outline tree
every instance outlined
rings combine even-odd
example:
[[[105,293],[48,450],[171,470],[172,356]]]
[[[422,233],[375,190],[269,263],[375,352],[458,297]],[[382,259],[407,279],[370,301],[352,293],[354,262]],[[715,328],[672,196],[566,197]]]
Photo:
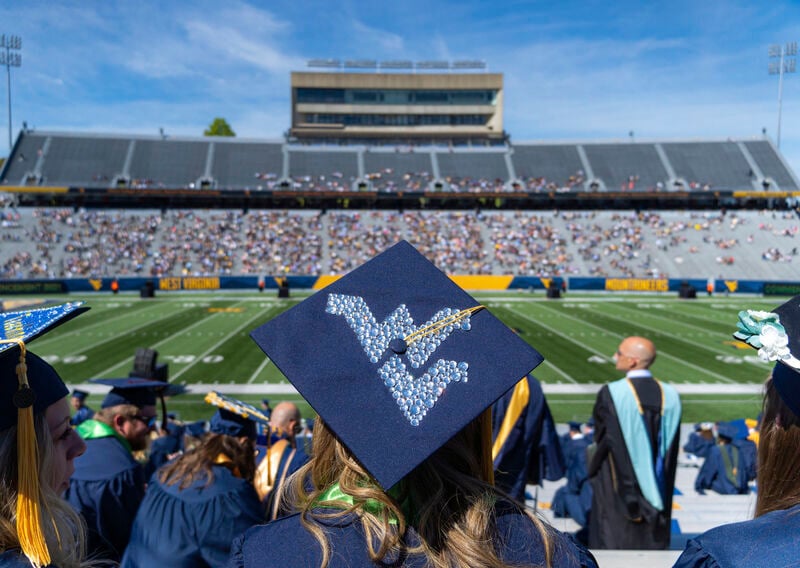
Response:
[[[219,136],[236,137],[235,133],[225,119],[220,117],[216,117],[208,128],[204,132],[204,136]]]

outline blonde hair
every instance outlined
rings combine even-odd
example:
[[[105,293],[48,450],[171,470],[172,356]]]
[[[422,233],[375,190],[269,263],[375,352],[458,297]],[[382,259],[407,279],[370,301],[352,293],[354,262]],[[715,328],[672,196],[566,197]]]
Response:
[[[34,426],[38,443],[40,489],[39,502],[42,515],[41,527],[50,553],[52,564],[61,568],[76,568],[94,564],[85,560],[86,552],[85,526],[81,517],[52,487],[55,475],[53,464],[54,445],[44,413],[34,414]],[[0,433],[0,503],[0,553],[21,548],[16,528],[17,473],[17,426],[15,425]]]
[[[365,533],[367,553],[373,562],[390,564],[405,554],[422,554],[433,568],[476,567],[505,568],[509,566],[499,556],[497,551],[498,537],[495,520],[495,505],[500,499],[509,502],[534,523],[542,538],[547,567],[551,565],[553,541],[548,526],[511,498],[498,490],[486,478],[482,438],[483,416],[471,423],[398,483],[400,490],[396,497],[386,494],[320,418],[315,422],[312,459],[292,477],[282,496],[284,506],[301,511],[301,522],[319,543],[322,550],[321,568],[326,568],[332,558],[325,531],[316,520],[337,519],[355,512]],[[332,512],[323,512],[319,507],[320,496],[337,482],[342,492],[352,497],[352,504],[341,501],[325,502]],[[411,546],[404,541],[410,522],[419,536],[419,545]],[[408,503],[413,519],[406,518],[402,507]],[[379,505],[366,507],[368,500]]]

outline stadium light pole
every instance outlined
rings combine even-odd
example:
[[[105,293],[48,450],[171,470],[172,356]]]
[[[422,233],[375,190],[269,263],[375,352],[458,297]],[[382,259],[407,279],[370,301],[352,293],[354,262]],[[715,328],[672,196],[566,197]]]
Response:
[[[783,80],[784,73],[794,73],[796,69],[797,41],[789,42],[784,45],[780,45],[774,44],[769,47],[769,59],[779,58],[779,61],[770,61],[768,71],[770,75],[779,75],[778,110],[777,139],[777,148],[780,149],[781,126],[782,102]]]

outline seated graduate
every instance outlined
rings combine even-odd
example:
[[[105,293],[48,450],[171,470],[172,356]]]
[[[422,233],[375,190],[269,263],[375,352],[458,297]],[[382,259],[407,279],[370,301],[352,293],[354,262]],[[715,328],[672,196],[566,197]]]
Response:
[[[521,502],[525,501],[526,484],[539,485],[544,479],[555,481],[562,478],[566,470],[562,451],[553,419],[539,382],[533,376],[526,376],[494,403],[492,408],[493,428],[493,454],[496,486]]]
[[[265,520],[263,509],[254,487],[256,420],[265,423],[268,419],[255,408],[240,401],[211,392],[205,401],[220,407],[210,422],[210,431],[198,447],[180,456],[157,471],[151,480],[134,522],[129,543],[121,563],[122,567],[217,567],[226,565],[233,539],[250,527]]]
[[[717,527],[690,541],[675,565],[680,568],[697,567],[721,567],[730,568],[760,566],[796,566],[800,555],[800,541],[797,537],[800,532],[800,359],[800,295],[771,312],[743,311],[734,337],[758,349],[762,360],[777,361],[766,382],[758,454],[758,488],[754,520]]]
[[[555,517],[570,517],[583,527],[587,525],[588,514],[591,509],[592,499],[592,490],[591,485],[588,481],[587,466],[587,449],[591,442],[582,432],[582,424],[578,422],[570,422],[566,440],[561,443],[567,470],[567,483],[556,491],[551,506]]]
[[[727,495],[738,494],[747,494],[749,490],[750,473],[756,470],[752,461],[756,454],[741,449],[741,440],[736,440],[737,428],[726,422],[720,422],[717,427],[718,439],[717,443],[711,447],[702,466],[698,472],[695,482],[695,490],[700,494],[704,494],[706,489],[710,489],[719,494]],[[747,439],[742,441],[752,445]]]
[[[152,440],[150,444],[149,451],[148,460],[145,466],[145,474],[148,479],[156,470],[169,461],[180,455],[184,450],[184,445],[185,425],[178,423],[175,419],[175,415],[170,413],[167,417],[167,423],[161,427],[161,435]]]
[[[113,379],[92,379],[93,383],[109,385],[113,387],[103,400],[100,411],[76,428],[87,445],[86,451],[75,463],[75,469],[65,496],[72,506],[83,516],[87,523],[90,555],[115,562],[119,561],[129,540],[132,523],[145,492],[146,480],[144,468],[134,457],[134,453],[146,450],[149,442],[149,436],[156,423],[156,388],[163,388],[163,381],[128,377]]]
[[[79,302],[57,306],[0,314],[0,443],[0,567],[29,568],[34,565],[67,568],[85,566],[86,548],[85,528],[81,518],[62,497],[74,468],[73,460],[85,451],[85,444],[70,424],[69,390],[53,367],[26,348],[28,342],[86,310]]]
[[[716,442],[713,431],[713,422],[703,422],[695,424],[694,429],[690,434],[686,444],[682,448],[684,452],[696,458],[704,458],[708,457],[709,452]]]
[[[87,406],[85,401],[89,394],[87,391],[76,389],[72,391],[70,403],[75,412],[71,420],[71,425],[76,426],[87,420],[92,418],[94,414],[94,410]]]
[[[289,479],[283,500],[295,513],[247,531],[233,546],[229,566],[373,567],[378,566],[596,566],[591,554],[493,486],[490,405],[543,360],[541,356],[408,244],[403,241],[254,331],[251,335],[317,413],[310,462]]]

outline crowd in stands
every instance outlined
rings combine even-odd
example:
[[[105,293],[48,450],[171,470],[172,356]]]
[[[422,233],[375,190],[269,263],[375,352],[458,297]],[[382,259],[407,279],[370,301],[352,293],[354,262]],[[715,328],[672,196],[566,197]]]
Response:
[[[793,212],[745,215],[726,212],[476,211],[269,211],[213,210],[126,211],[55,209],[17,210],[8,206],[0,219],[0,242],[8,243],[0,260],[0,278],[135,276],[189,276],[246,274],[277,275],[344,274],[401,239],[407,239],[445,271],[458,274],[506,274],[544,276],[679,277],[680,265],[724,268],[738,263],[745,250],[762,243],[760,260],[757,252],[747,253],[755,261],[777,266],[789,264],[798,251],[791,241],[800,233],[800,223]],[[692,277],[717,276],[705,272]]]

